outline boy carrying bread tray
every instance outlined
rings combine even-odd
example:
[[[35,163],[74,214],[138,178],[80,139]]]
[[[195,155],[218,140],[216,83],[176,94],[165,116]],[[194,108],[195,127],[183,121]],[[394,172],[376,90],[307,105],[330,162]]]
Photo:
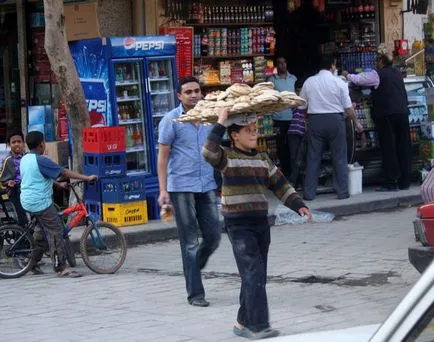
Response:
[[[241,114],[228,116],[230,110],[226,107],[217,109],[218,120],[209,135],[202,152],[205,160],[222,173],[222,213],[225,223],[225,227],[232,245],[234,255],[241,279],[240,306],[236,323],[233,329],[234,334],[251,339],[259,339],[277,336],[280,331],[270,328],[266,290],[267,266],[267,259],[270,240],[270,227],[268,221],[268,202],[265,195],[265,190],[269,189],[288,207],[302,216],[306,215],[311,219],[311,214],[299,195],[269,158],[267,154],[256,151],[258,136],[256,123],[257,119],[256,114]],[[232,142],[232,149],[221,146],[222,139],[226,129]]]

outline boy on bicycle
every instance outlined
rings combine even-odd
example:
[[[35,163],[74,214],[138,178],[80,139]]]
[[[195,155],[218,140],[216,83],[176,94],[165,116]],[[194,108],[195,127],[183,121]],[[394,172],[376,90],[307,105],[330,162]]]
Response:
[[[24,155],[24,149],[25,145],[24,140],[24,136],[22,132],[17,130],[10,133],[7,138],[7,144],[10,148],[10,153],[3,161],[0,173],[0,182],[6,189],[9,201],[14,205],[17,216],[18,222],[23,228],[28,222],[27,215],[20,202],[20,186],[21,180],[20,169],[20,164],[21,160]]]
[[[27,133],[26,142],[30,152],[21,159],[20,169],[21,177],[21,193],[20,197],[23,208],[37,218],[39,224],[46,232],[52,262],[54,270],[59,276],[66,277],[79,277],[82,275],[66,267],[66,260],[63,233],[63,225],[56,209],[53,204],[53,184],[54,180],[61,176],[68,178],[77,179],[90,182],[97,180],[97,176],[88,176],[69,170],[63,168],[43,155],[45,148],[45,143],[43,133],[36,131]],[[42,253],[41,249],[38,253]]]

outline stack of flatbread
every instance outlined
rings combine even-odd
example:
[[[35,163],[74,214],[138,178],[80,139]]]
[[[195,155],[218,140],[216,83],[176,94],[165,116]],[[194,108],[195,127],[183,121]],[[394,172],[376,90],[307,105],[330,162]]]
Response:
[[[229,107],[230,114],[255,113],[258,115],[263,115],[282,111],[291,108],[295,108],[305,104],[305,100],[295,94],[295,93],[287,91],[280,92],[274,89],[273,83],[269,82],[261,82],[252,87],[245,84],[236,83],[229,87],[224,91],[215,91],[210,93],[205,96],[204,100],[199,101],[194,108],[187,112],[187,115],[181,117],[175,120],[182,122],[206,122],[211,123],[216,122],[218,118],[217,113],[219,107]]]

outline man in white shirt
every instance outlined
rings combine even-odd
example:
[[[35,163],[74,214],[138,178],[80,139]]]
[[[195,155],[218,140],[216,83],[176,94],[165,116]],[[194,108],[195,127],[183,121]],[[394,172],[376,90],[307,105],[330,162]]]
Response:
[[[339,199],[344,199],[349,197],[348,188],[348,175],[345,113],[355,122],[357,132],[363,132],[363,127],[358,121],[355,114],[349,94],[349,90],[347,84],[339,78],[333,75],[336,69],[336,60],[331,56],[323,56],[320,65],[320,70],[318,74],[307,79],[302,88],[300,96],[307,100],[308,126],[307,134],[308,144],[307,163],[304,190],[304,200],[313,200],[316,194],[321,160],[326,145],[329,145],[332,153],[332,160],[334,172],[334,187]]]

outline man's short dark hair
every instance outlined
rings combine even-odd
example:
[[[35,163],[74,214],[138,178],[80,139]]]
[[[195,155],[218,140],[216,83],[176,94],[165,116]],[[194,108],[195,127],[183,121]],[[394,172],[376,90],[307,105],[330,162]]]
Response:
[[[32,131],[28,133],[26,137],[26,143],[29,149],[31,150],[35,149],[43,142],[44,142],[44,134],[38,131]]]
[[[285,57],[282,55],[278,55],[274,58],[274,62],[277,67],[278,60],[280,59],[284,59],[285,61],[286,62],[287,62],[286,57]]]
[[[8,133],[6,142],[8,143],[6,144],[10,144],[10,142],[12,138],[12,137],[16,136],[20,136],[24,142],[24,135],[21,130],[15,129],[13,130],[9,133]]]
[[[196,78],[192,76],[188,76],[179,80],[177,91],[177,93],[181,94],[182,88],[183,85],[189,83],[194,82],[200,85],[199,80]]]
[[[330,70],[332,66],[336,64],[336,56],[332,54],[327,54],[329,55],[322,55],[320,60],[319,67],[320,70]]]
[[[392,66],[393,62],[391,58],[386,54],[381,54],[377,56],[377,59],[385,66]]]

